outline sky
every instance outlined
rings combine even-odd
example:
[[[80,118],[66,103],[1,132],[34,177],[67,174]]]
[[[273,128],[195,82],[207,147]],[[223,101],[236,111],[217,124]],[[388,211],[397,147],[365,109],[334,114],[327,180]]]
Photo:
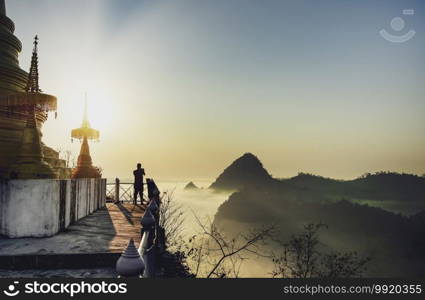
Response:
[[[39,34],[39,56],[40,82],[42,90],[58,97],[58,118],[51,115],[43,128],[43,141],[54,149],[69,150],[78,155],[80,144],[70,139],[70,131],[81,123],[85,92],[87,93],[90,123],[101,132],[100,142],[90,144],[94,164],[102,167],[105,177],[128,178],[139,160],[144,166],[149,177],[164,179],[210,179],[216,177],[232,161],[246,152],[255,153],[274,177],[289,177],[304,172],[342,179],[354,178],[364,173],[386,170],[419,174],[425,173],[425,38],[425,5],[424,1],[370,0],[255,0],[158,0],[154,1],[122,0],[6,0],[8,16],[16,23],[16,34],[23,44],[19,65],[25,70],[29,69],[33,35]],[[405,43],[392,43],[378,33],[383,29],[395,36],[403,36],[413,29],[417,34]],[[403,15],[403,9],[414,9],[414,15]]]

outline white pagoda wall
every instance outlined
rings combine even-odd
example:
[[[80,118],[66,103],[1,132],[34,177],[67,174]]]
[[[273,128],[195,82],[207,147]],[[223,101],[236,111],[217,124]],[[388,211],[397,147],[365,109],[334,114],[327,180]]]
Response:
[[[71,224],[84,217],[105,206],[106,194],[106,179],[79,179],[59,180],[42,179],[38,180],[14,180],[0,181],[0,234],[11,238],[30,237],[42,237],[51,236],[65,229]]]

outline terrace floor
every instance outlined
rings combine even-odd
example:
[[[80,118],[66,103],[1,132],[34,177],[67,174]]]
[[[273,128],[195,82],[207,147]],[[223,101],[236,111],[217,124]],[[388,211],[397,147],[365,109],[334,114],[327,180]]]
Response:
[[[48,254],[64,254],[102,252],[117,252],[121,253],[125,248],[132,237],[138,246],[140,239],[140,219],[144,212],[144,207],[140,205],[126,204],[115,204],[107,203],[105,208],[101,209],[71,225],[67,230],[52,237],[40,238],[20,238],[16,239],[0,238],[0,255]]]
[[[74,260],[78,265],[82,265],[84,260],[91,265],[93,260],[99,260],[99,265],[93,262],[93,266],[97,266],[108,265],[107,261],[110,261],[118,257],[125,249],[130,239],[133,238],[137,247],[140,242],[140,221],[146,207],[140,205],[126,204],[115,204],[107,203],[105,208],[101,209],[86,217],[80,220],[63,231],[52,237],[40,238],[24,238],[12,239],[0,237],[0,269],[5,268],[12,267],[23,268],[25,264],[38,266],[43,265],[53,266],[65,264],[67,268]]]

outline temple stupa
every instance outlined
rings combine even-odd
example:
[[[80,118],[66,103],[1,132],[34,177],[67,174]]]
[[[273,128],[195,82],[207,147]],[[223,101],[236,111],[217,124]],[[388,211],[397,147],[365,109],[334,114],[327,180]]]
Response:
[[[83,120],[81,127],[76,129],[72,129],[71,138],[80,140],[82,143],[79,156],[77,162],[77,167],[73,169],[72,174],[72,178],[100,178],[101,175],[98,169],[92,165],[92,160],[89,149],[88,140],[94,140],[98,141],[100,135],[98,130],[92,129],[88,120],[87,111],[87,98],[85,104]]]
[[[64,178],[69,177],[69,170],[65,166],[65,161],[59,158],[59,153],[41,143],[42,135],[41,131],[43,123],[47,120],[48,112],[56,110],[56,97],[40,92],[38,80],[38,60],[37,51],[38,39],[35,40],[30,75],[19,67],[18,56],[22,49],[22,43],[13,35],[15,28],[13,21],[6,16],[6,9],[5,0],[0,0],[0,179]]]

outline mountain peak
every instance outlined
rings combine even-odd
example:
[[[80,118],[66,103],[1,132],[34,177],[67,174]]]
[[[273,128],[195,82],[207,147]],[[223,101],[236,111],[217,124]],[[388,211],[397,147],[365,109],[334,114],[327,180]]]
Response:
[[[220,190],[236,190],[240,189],[245,186],[254,186],[259,185],[263,183],[272,179],[271,175],[264,168],[260,160],[256,156],[251,153],[246,153],[237,159],[228,167],[222,173],[210,187],[210,188]]]
[[[245,160],[248,161],[248,160],[261,164],[261,162],[258,158],[258,157],[253,154],[249,152],[248,152],[244,154],[235,161],[241,160]]]
[[[190,182],[186,185],[184,189],[187,190],[195,190],[199,189],[193,182],[192,180],[191,182]]]

